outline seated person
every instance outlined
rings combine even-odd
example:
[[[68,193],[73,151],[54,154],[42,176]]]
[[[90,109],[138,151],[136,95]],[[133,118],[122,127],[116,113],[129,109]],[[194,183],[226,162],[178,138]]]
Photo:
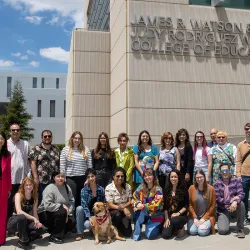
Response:
[[[48,229],[50,234],[49,241],[58,244],[62,244],[64,235],[66,231],[71,231],[75,225],[75,220],[73,216],[74,210],[74,198],[71,190],[69,186],[65,182],[65,174],[58,171],[55,171],[52,175],[52,179],[54,183],[49,184],[43,191],[42,203],[39,207],[39,211],[43,211],[43,213],[39,213],[39,217],[40,219]]]
[[[137,241],[141,239],[141,227],[144,222],[146,226],[145,233],[146,237],[151,240],[159,236],[162,228],[162,224],[164,220],[163,205],[163,199],[162,188],[160,187],[154,170],[150,168],[143,171],[143,179],[142,183],[136,190],[133,195],[133,201],[132,201],[135,214],[134,215],[134,221],[135,225],[133,237],[134,240]]]
[[[182,177],[180,171],[176,170],[172,170],[169,174],[169,179],[168,181],[169,185],[164,192],[164,210],[165,220],[162,233],[162,237],[165,239],[168,239],[172,237],[174,231],[176,231],[178,237],[180,238],[184,236],[185,232],[184,226],[188,222],[187,211],[189,204],[189,199],[188,192],[186,187],[186,183]]]
[[[132,233],[131,220],[131,214],[129,210],[131,203],[131,197],[132,197],[130,185],[126,183],[126,172],[123,168],[119,167],[114,170],[112,183],[107,186],[105,190],[105,197],[107,202],[108,202],[110,213],[112,219],[112,223],[118,230],[122,234],[126,237],[130,237]]]
[[[81,191],[81,206],[76,207],[76,224],[77,232],[76,241],[80,241],[83,237],[83,233],[85,229],[87,229],[91,230],[91,226],[89,218],[94,215],[92,210],[95,203],[96,202],[104,202],[105,200],[105,196],[103,187],[99,186],[96,182],[96,170],[92,168],[90,168],[86,170],[87,182],[88,183]]]
[[[236,219],[237,223],[237,238],[245,238],[244,230],[244,223],[245,209],[243,201],[244,195],[242,184],[240,179],[236,178],[232,178],[230,172],[230,165],[222,163],[220,166],[220,175],[222,179],[218,179],[216,183],[215,182],[214,187],[216,194],[216,199],[218,219],[217,225],[219,234],[223,235],[229,233],[230,222]]]
[[[15,211],[16,215],[14,215],[9,219],[7,227],[8,231],[13,233],[18,232],[19,238],[18,244],[17,244],[19,248],[25,249],[31,247],[29,243],[34,240],[40,237],[47,229],[40,223],[37,212],[38,199],[37,190],[37,186],[33,179],[27,177],[27,178],[23,179],[18,191],[16,194],[14,199],[15,203]]]
[[[195,171],[194,178],[194,185],[190,186],[189,191],[189,220],[187,225],[188,227],[188,231],[190,235],[195,235],[206,236],[212,231],[213,234],[215,234],[215,228],[214,228],[216,221],[216,215],[215,211],[216,201],[216,197],[214,188],[211,185],[207,184],[206,177],[204,172],[201,168]]]

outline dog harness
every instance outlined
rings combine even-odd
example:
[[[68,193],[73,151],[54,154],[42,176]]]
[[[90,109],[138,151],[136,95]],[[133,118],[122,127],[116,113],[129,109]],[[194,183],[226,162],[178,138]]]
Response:
[[[106,214],[102,216],[97,216],[96,214],[96,220],[99,226],[101,225],[108,219],[109,215],[109,211],[107,210],[106,209]]]

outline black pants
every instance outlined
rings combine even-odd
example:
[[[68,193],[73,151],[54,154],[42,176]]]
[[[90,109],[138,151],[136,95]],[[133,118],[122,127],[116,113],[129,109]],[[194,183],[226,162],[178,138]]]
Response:
[[[161,174],[161,176],[160,174],[158,178],[159,180],[159,185],[161,186],[162,190],[163,190],[169,186],[169,180],[168,182],[169,174],[165,175]]]
[[[84,184],[86,180],[86,176],[84,174],[83,176],[79,176],[67,177],[67,183],[70,187],[72,191],[75,201],[75,207],[77,207],[81,205],[81,200],[80,196],[81,194],[81,190],[84,186]]]
[[[188,220],[187,216],[177,216],[170,219],[170,224],[168,228],[163,228],[162,235],[163,238],[166,239],[172,238],[171,237],[172,235],[174,230],[182,229],[184,226],[188,221]]]
[[[32,236],[37,236],[42,234],[45,233],[46,229],[47,228],[43,227],[39,229],[35,229],[35,225],[33,221],[29,220],[22,214],[18,215],[11,216],[8,222],[7,227],[8,231],[13,233],[18,232],[19,234],[19,240],[23,242],[28,242],[31,235]]]
[[[45,225],[48,229],[48,232],[53,236],[57,238],[62,239],[67,231],[71,231],[73,227],[74,227],[76,222],[74,217],[69,216],[68,219],[67,224],[66,221],[67,213],[65,209],[61,206],[58,211],[54,212],[49,212],[47,211],[43,213],[39,214],[39,218],[41,223]]]
[[[17,193],[20,186],[20,184],[12,184],[12,187],[11,194],[8,200],[8,212],[7,219],[8,219],[13,215],[14,209],[14,197],[16,193]]]
[[[117,210],[110,210],[110,214],[112,219],[112,223],[118,230],[122,235],[126,237],[130,237],[132,233],[131,219],[127,218],[123,211]]]

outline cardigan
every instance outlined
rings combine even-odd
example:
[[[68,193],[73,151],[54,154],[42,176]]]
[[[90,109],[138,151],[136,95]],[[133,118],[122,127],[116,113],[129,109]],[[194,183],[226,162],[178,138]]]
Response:
[[[193,172],[194,168],[193,153],[193,149],[191,145],[192,144],[186,144],[184,148],[184,165],[182,169],[181,167],[181,172],[185,174],[188,173],[189,173],[191,178],[189,179],[192,180]]]
[[[208,183],[208,187],[209,197],[208,206],[206,212],[203,216],[202,219],[206,220],[210,220],[212,233],[213,234],[217,233],[215,231],[216,215],[215,209],[216,203],[216,196],[214,188],[210,185]],[[196,211],[196,198],[197,190],[195,186],[193,184],[189,189],[189,218],[191,219],[195,219],[197,218]]]

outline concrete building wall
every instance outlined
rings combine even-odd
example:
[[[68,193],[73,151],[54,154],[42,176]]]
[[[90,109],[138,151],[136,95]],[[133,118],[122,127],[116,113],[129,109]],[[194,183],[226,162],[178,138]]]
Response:
[[[7,96],[7,77],[11,77],[11,87],[13,87],[16,81],[20,81],[23,88],[24,95],[27,101],[25,105],[27,112],[31,114],[33,117],[30,121],[29,126],[35,129],[34,134],[34,138],[30,142],[31,146],[37,144],[41,142],[41,132],[45,129],[50,129],[53,134],[53,143],[60,144],[65,143],[65,128],[64,105],[65,98],[66,78],[65,74],[58,73],[53,73],[31,72],[33,73],[26,72],[0,72],[0,84],[1,88],[0,95],[0,103],[6,102],[7,103],[9,102],[9,98]],[[55,100],[55,117],[50,117],[50,100]],[[41,100],[41,117],[38,117],[38,100]],[[33,89],[33,77],[37,78],[37,87]],[[59,89],[56,88],[56,78],[59,78]],[[44,78],[44,88],[42,88],[42,78]]]
[[[198,130],[203,130],[207,135],[211,127],[215,127],[225,129],[228,133],[230,137],[241,139],[243,132],[243,126],[249,119],[250,112],[248,101],[250,95],[249,80],[250,58],[245,59],[225,57],[216,57],[212,55],[198,56],[191,54],[187,56],[173,54],[169,55],[150,53],[136,53],[131,50],[131,43],[128,47],[128,83],[128,130],[132,144],[136,142],[139,132],[145,128],[150,132],[155,142],[159,142],[161,134],[165,131],[169,131],[176,132],[178,128],[184,127],[193,135]],[[186,25],[187,30],[192,30],[190,19],[206,21],[228,21],[234,23],[242,23],[244,27],[250,22],[249,11],[237,9],[218,8],[190,5],[187,0],[171,0],[149,1],[136,0],[128,2],[129,6],[129,21],[128,26],[130,29],[130,22],[134,20],[134,16],[155,16],[170,17],[174,20],[181,17]]]
[[[98,134],[103,131],[110,133],[110,34],[107,32],[101,32],[89,31],[82,29],[78,29],[73,32],[71,46],[71,60],[69,68],[67,100],[70,100],[70,102],[72,109],[67,115],[66,119],[68,126],[66,132],[67,141],[73,132],[77,130],[83,132],[84,141],[87,146],[92,148],[96,146]]]

